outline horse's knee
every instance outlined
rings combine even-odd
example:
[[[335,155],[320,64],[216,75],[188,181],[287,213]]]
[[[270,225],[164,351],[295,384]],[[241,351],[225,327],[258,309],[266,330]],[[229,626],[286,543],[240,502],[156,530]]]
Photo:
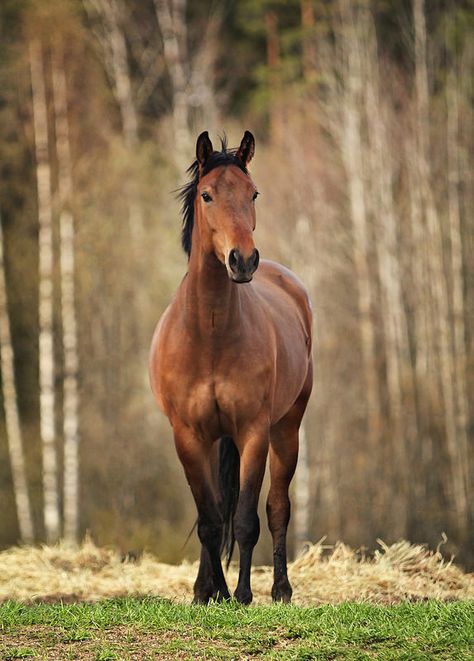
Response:
[[[286,529],[290,520],[291,506],[288,494],[274,494],[270,492],[266,505],[266,509],[269,527],[272,534],[276,533],[282,529]]]
[[[247,512],[243,513],[237,512],[234,518],[234,531],[235,537],[239,545],[246,545],[255,546],[258,540],[260,532],[260,523],[258,515],[256,511]]]
[[[198,521],[198,536],[203,546],[211,552],[215,552],[220,553],[221,540],[222,536],[222,524],[206,519],[200,518]]]

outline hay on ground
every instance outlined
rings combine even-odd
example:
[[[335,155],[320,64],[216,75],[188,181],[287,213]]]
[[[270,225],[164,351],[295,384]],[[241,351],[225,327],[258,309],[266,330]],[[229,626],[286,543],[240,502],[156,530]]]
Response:
[[[430,599],[449,600],[474,599],[474,575],[465,573],[451,561],[446,561],[439,551],[431,551],[420,545],[413,545],[405,541],[388,546],[379,540],[380,548],[372,558],[365,558],[342,543],[326,548],[321,542],[310,546],[305,553],[289,565],[289,574],[293,589],[293,603],[301,605],[337,604],[346,601],[385,603]],[[189,602],[192,598],[192,587],[197,571],[197,564],[184,563],[178,566],[161,563],[148,552],[135,561],[125,560],[115,551],[97,547],[88,539],[79,549],[70,549],[66,545],[11,548],[0,553],[0,602],[9,599],[25,602],[45,601],[94,601],[104,598],[134,595],[163,597],[180,602]],[[252,569],[252,586],[255,604],[271,603],[272,567],[261,566]],[[232,563],[227,576],[230,587],[235,587],[238,573],[236,564]]]

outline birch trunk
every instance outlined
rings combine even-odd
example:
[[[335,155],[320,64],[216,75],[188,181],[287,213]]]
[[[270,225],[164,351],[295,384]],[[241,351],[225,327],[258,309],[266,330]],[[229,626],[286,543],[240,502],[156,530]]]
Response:
[[[465,458],[456,438],[455,398],[453,385],[454,369],[451,350],[452,336],[449,320],[450,316],[446,276],[443,261],[443,239],[441,223],[434,201],[431,185],[431,174],[429,164],[430,142],[428,130],[429,122],[429,92],[426,56],[426,29],[424,9],[424,0],[414,0],[415,48],[415,75],[417,111],[418,161],[420,189],[423,200],[430,246],[428,261],[434,316],[434,326],[438,341],[437,347],[441,389],[444,406],[444,420],[447,450],[450,466],[450,489],[460,529],[465,524],[467,515],[467,489],[464,466]]]
[[[267,63],[269,72],[268,76],[268,80],[270,96],[270,104],[269,108],[270,116],[270,130],[273,143],[281,147],[284,141],[284,123],[281,106],[281,74],[280,45],[278,31],[278,19],[276,15],[273,11],[268,10],[265,14],[266,44],[267,54]]]
[[[414,398],[418,423],[418,439],[412,450],[414,463],[414,467],[418,467],[418,480],[416,474],[412,486],[415,502],[420,506],[426,502],[429,489],[429,480],[422,478],[426,475],[432,475],[433,469],[434,447],[432,433],[430,429],[432,390],[437,390],[438,384],[428,370],[435,360],[435,353],[433,345],[433,319],[431,303],[426,235],[419,182],[419,171],[417,167],[417,151],[414,127],[413,131],[405,142],[404,155],[407,171],[407,189],[409,206],[410,234],[408,255],[410,261],[405,263],[405,267],[410,274],[409,287],[407,294],[414,312],[414,340],[415,346],[414,369]]]
[[[114,94],[119,108],[122,126],[123,139],[126,147],[132,154],[138,146],[138,121],[133,96],[126,41],[121,23],[123,19],[123,7],[120,0],[85,0],[86,10],[90,12],[91,6],[103,22],[103,32],[98,37],[104,52],[104,59],[108,75],[112,83]],[[141,243],[144,233],[144,223],[142,206],[138,203],[138,196],[132,179],[126,183],[128,202],[128,218],[130,234],[136,246]]]
[[[305,79],[307,83],[314,82],[316,78],[316,57],[315,38],[313,34],[315,22],[312,0],[300,0],[301,12],[301,20],[303,31],[302,55],[303,73]]]
[[[164,53],[170,77],[172,89],[172,115],[176,157],[178,169],[182,167],[186,161],[187,151],[189,144],[187,88],[187,77],[185,68],[186,56],[186,0],[154,0],[155,12],[162,36]]]
[[[464,273],[459,192],[460,177],[459,154],[459,92],[456,71],[454,67],[448,72],[447,87],[447,157],[448,175],[448,213],[451,254],[452,297],[454,336],[454,368],[455,390],[457,413],[457,440],[462,460],[466,493],[470,492],[471,487],[470,482],[468,439],[469,408],[466,379],[467,357],[465,334]]]
[[[474,69],[474,44],[472,38],[465,43],[459,66],[458,87],[459,120],[458,129],[459,134],[458,151],[459,182],[462,193],[462,217],[465,223],[474,218],[474,146],[473,142],[474,110],[471,102],[474,92],[474,81],[472,73]],[[471,384],[472,369],[465,373],[468,398],[471,408],[467,407],[469,443],[467,460],[466,464],[469,477],[468,488],[472,494],[472,489],[474,462],[474,444],[472,440],[472,433],[473,407]],[[463,233],[464,251],[465,256],[474,254],[474,233],[474,232]],[[465,311],[474,309],[473,286],[465,289]],[[466,543],[468,547],[474,548],[474,525],[466,530]],[[474,339],[471,332],[469,341],[466,337],[466,360],[472,355]],[[472,497],[469,503],[471,522],[474,516]],[[469,271],[467,258],[464,265],[467,271],[466,276]],[[469,324],[469,316],[465,320]]]
[[[34,530],[27,481],[22,435],[19,418],[17,394],[14,370],[14,357],[11,336],[4,259],[3,233],[0,217],[0,356],[1,362],[0,367],[5,415],[7,442],[12,474],[15,502],[21,542],[25,544],[30,544],[34,542]]]
[[[109,57],[108,61],[109,75],[113,82],[114,92],[120,111],[124,140],[127,148],[134,149],[138,143],[138,124],[135,106],[133,100],[126,41],[121,24],[123,9],[119,0],[92,0],[96,10],[104,21],[108,45]]]
[[[362,171],[364,170],[361,137],[361,116],[360,111],[362,96],[361,65],[359,47],[355,31],[354,18],[346,2],[342,0],[343,25],[344,31],[342,46],[346,67],[344,83],[346,87],[343,102],[342,154],[348,182],[350,207],[353,232],[353,248],[357,279],[357,299],[360,322],[360,335],[367,396],[367,417],[369,442],[371,451],[375,450],[381,430],[379,384],[376,361],[376,348],[374,328],[372,319],[373,291],[373,282],[369,264],[369,254],[370,250],[367,212]]]
[[[56,44],[53,49],[52,62],[52,72],[56,137],[56,150],[58,162],[58,189],[60,208],[60,268],[61,288],[62,336],[64,363],[63,429],[64,441],[63,496],[64,537],[67,542],[74,544],[78,543],[79,527],[79,442],[78,419],[79,398],[78,387],[78,359],[74,272],[75,257],[74,248],[74,218],[71,210],[73,186],[67,108],[67,90],[62,45]]]
[[[312,495],[310,472],[310,460],[307,431],[304,419],[299,429],[299,445],[298,464],[295,476],[294,489],[294,526],[295,554],[300,553],[310,538],[310,510]],[[293,244],[293,249],[289,258],[290,263],[294,260],[293,266],[298,269],[311,297],[315,288],[316,276],[316,266],[314,253],[311,249],[313,242],[313,236],[308,218],[303,215],[298,218],[296,225],[295,240]]]
[[[33,101],[33,110],[35,142],[39,225],[39,369],[40,393],[40,426],[42,445],[44,511],[44,522],[47,543],[56,543],[60,534],[60,522],[56,447],[53,333],[53,265],[51,175],[50,170],[46,97],[42,50],[41,42],[36,39],[30,42],[29,51]]]
[[[295,549],[295,556],[303,551],[306,543],[310,540],[310,512],[311,494],[308,443],[306,430],[306,426],[303,420],[299,430],[299,446],[298,465],[296,473],[294,496],[294,527]]]
[[[386,362],[388,398],[391,427],[393,461],[391,465],[396,490],[392,509],[395,515],[392,525],[394,538],[406,537],[408,518],[409,491],[408,472],[408,437],[413,441],[417,434],[412,425],[416,417],[413,411],[403,411],[402,375],[404,366],[407,372],[411,370],[408,340],[408,329],[401,289],[401,271],[398,257],[397,234],[397,221],[392,187],[393,169],[390,146],[387,139],[386,126],[380,89],[376,35],[369,7],[365,6],[363,16],[363,41],[360,45],[364,52],[365,58],[364,70],[367,76],[365,91],[367,118],[370,123],[369,142],[370,148],[368,162],[370,173],[366,179],[371,182],[371,204],[376,238],[377,262],[381,293],[382,320],[384,331],[384,343]],[[410,401],[414,394],[410,392]]]
[[[200,110],[197,119],[197,123],[212,132],[216,130],[219,120],[219,105],[215,97],[214,84],[216,77],[215,68],[219,45],[219,35],[222,25],[222,13],[216,13],[208,18],[206,29],[197,52],[193,57],[191,76],[190,74],[188,103],[193,109]]]

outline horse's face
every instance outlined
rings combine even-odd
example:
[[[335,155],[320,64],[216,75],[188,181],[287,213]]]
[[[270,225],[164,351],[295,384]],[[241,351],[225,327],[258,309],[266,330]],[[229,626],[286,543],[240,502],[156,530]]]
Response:
[[[256,222],[255,201],[258,194],[256,188],[249,175],[244,172],[236,165],[217,166],[199,180],[197,194],[197,217],[201,236],[208,249],[213,251],[219,261],[225,265],[229,276],[234,282],[241,283],[249,282],[258,266],[259,254],[254,245],[253,234]],[[250,133],[246,132],[236,155],[245,167],[254,154],[254,139]],[[212,152],[212,146],[206,132],[198,139],[197,150],[198,161],[202,169]]]
[[[232,165],[218,167],[202,178],[198,187],[199,218],[201,234],[206,235],[216,256],[226,267],[230,278],[236,282],[249,282],[258,265],[259,257],[253,241],[253,232],[255,228],[255,208],[256,190],[252,180],[237,167]]]

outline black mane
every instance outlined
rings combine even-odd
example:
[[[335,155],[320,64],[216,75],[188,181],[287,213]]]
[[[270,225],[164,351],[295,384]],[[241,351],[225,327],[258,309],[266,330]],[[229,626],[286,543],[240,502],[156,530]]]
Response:
[[[187,171],[187,173],[192,179],[178,190],[178,197],[182,203],[182,215],[183,221],[181,237],[182,247],[189,257],[191,252],[192,242],[192,234],[194,223],[194,206],[199,179],[204,176],[217,167],[231,165],[235,165],[247,175],[248,171],[242,162],[236,155],[237,149],[228,149],[225,135],[221,140],[221,151],[212,153],[202,169],[200,174],[199,169],[198,160],[194,161]]]

